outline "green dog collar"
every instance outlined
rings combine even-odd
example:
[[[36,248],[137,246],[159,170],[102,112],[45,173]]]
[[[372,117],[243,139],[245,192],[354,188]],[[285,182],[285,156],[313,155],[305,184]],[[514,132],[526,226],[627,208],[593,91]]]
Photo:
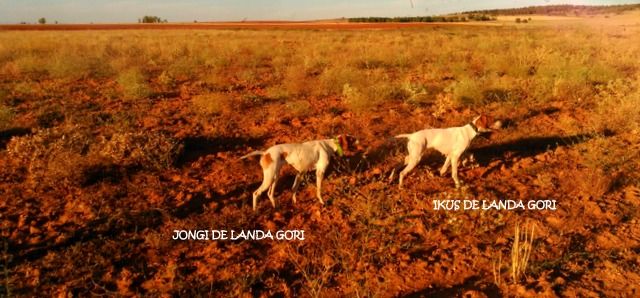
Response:
[[[343,150],[342,146],[341,146],[339,141],[337,137],[333,139],[333,140],[337,148],[336,147],[336,152],[338,155],[338,156],[342,157],[344,153]]]

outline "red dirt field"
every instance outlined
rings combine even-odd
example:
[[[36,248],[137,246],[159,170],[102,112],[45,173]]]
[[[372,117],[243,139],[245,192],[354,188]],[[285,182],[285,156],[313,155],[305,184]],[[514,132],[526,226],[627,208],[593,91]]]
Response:
[[[350,52],[339,46],[328,56],[334,63],[342,52],[356,58],[376,35],[389,33],[391,42],[378,45],[383,50],[417,40],[414,30],[363,32],[301,32],[292,30],[268,48],[274,37],[263,31],[220,39],[197,38],[181,31],[180,39],[203,41],[191,48],[194,57],[207,45],[228,44],[230,38],[257,43],[229,54],[235,59],[220,65],[216,77],[176,75],[170,86],[161,82],[165,74],[161,59],[142,50],[130,31],[106,40],[99,47],[107,62],[90,64],[143,65],[148,92],[139,99],[127,94],[134,79],[124,80],[121,73],[58,78],[53,67],[44,73],[38,66],[51,60],[66,62],[89,51],[84,46],[57,60],[48,58],[67,45],[54,43],[49,50],[3,51],[0,82],[2,101],[14,115],[0,134],[0,295],[76,297],[482,297],[640,297],[640,190],[638,176],[639,130],[594,131],[591,120],[623,115],[640,118],[632,109],[601,112],[593,106],[603,98],[603,82],[585,81],[563,93],[561,81],[541,80],[561,73],[542,63],[515,73],[522,88],[510,93],[493,87],[490,99],[480,104],[445,104],[454,92],[444,87],[424,102],[392,97],[360,109],[348,100],[350,84],[338,84],[338,93],[294,93],[285,98],[268,93],[267,82],[275,81],[278,61],[307,51],[300,47],[328,33],[332,46],[357,41]],[[452,81],[461,73],[484,69],[474,57],[523,40],[541,40],[564,57],[578,56],[585,38],[569,45],[553,31],[497,31],[499,27],[486,27],[489,33],[463,29],[426,31],[434,46],[410,46],[426,59],[434,58],[440,41],[452,44],[441,65],[429,59],[414,75],[382,58],[338,64],[338,69],[355,69],[351,80],[370,82],[368,75],[384,73],[375,84],[383,84],[397,74],[425,85]],[[277,144],[333,137],[344,132],[356,136],[366,149],[353,156],[332,161],[323,186],[324,206],[315,197],[315,175],[306,175],[294,204],[291,200],[294,169],[285,165],[276,190],[276,208],[272,207],[265,193],[259,200],[256,213],[251,208],[251,195],[263,179],[258,159],[238,160],[245,154]],[[436,175],[445,158],[429,150],[420,165],[406,178],[403,190],[387,177],[406,155],[406,141],[391,137],[425,128],[463,126],[480,113],[503,121],[503,128],[474,139],[459,172],[463,187],[456,189],[450,175]],[[231,29],[386,29],[442,26],[438,24],[221,23],[217,24],[1,25],[0,30]],[[171,240],[175,230],[305,230],[305,241],[249,240]],[[554,200],[557,210],[434,210],[434,200]],[[522,275],[512,279],[513,253],[518,249],[515,229],[535,226],[530,257]],[[614,79],[640,71],[632,57],[638,35],[607,37],[626,42],[626,53],[611,46],[609,65],[625,56],[630,63],[613,74],[602,72]],[[50,46],[61,35],[79,35],[77,45],[93,39],[95,33],[0,33],[33,36],[30,44]],[[622,84],[621,78],[612,94],[618,107],[640,92],[640,80]],[[313,67],[293,84],[320,89],[320,72]],[[167,140],[174,140],[181,148],[164,167],[148,165],[167,156]],[[435,80],[423,74],[432,68],[468,60],[470,67],[436,72]],[[546,48],[527,43],[510,57],[534,53],[546,60]],[[196,103],[209,93],[223,96],[205,97],[217,112],[204,114]],[[539,86],[552,86],[542,99],[520,95]],[[516,62],[501,53],[493,57],[508,69]],[[453,38],[469,44],[459,57]],[[168,61],[190,55],[179,46]],[[294,72],[306,59],[292,61],[288,72]],[[203,64],[198,61],[185,67],[188,75]],[[265,49],[265,61],[247,52]],[[569,97],[586,85],[583,99]],[[491,33],[498,42],[478,45]],[[587,68],[597,58],[584,54]],[[240,75],[247,69],[260,71],[253,76]],[[93,60],[78,60],[75,70]],[[283,77],[277,84],[291,83],[291,77]],[[151,35],[145,41],[155,41],[164,35]],[[210,52],[207,57],[223,56],[222,52]],[[360,85],[361,90],[375,89],[373,85]],[[120,51],[112,43],[127,44]],[[507,100],[504,94],[524,97]],[[118,145],[128,149],[119,156]],[[147,163],[128,162],[138,157]],[[510,75],[502,72],[496,80]],[[295,106],[302,99],[307,105]]]

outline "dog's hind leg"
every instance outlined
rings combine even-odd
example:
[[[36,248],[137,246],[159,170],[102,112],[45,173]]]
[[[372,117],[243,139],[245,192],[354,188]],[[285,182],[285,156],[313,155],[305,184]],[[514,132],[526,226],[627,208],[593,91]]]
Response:
[[[259,187],[253,194],[253,209],[255,212],[257,205],[257,200],[263,192],[267,191],[274,183],[274,179],[276,174],[276,166],[271,158],[269,153],[265,153],[260,160],[260,164],[263,169],[263,182]]]
[[[268,196],[271,202],[273,207],[275,208],[275,196],[274,196],[277,183],[279,176],[279,174],[282,164],[280,160],[277,160],[274,164],[273,166],[275,167],[273,181],[270,187],[268,192]]]
[[[423,151],[423,144],[413,143],[410,140],[408,147],[409,155],[405,159],[406,167],[400,172],[399,177],[399,188],[402,188],[403,181],[405,176],[415,168],[419,163],[421,159]]]
[[[397,163],[392,169],[391,173],[388,178],[389,183],[390,183],[394,180],[396,172],[398,172],[402,169],[407,165],[407,160],[406,157],[404,163]]]
[[[275,208],[275,199],[274,195],[275,189],[277,182],[277,175],[275,175],[272,185],[270,186],[268,191],[267,194],[270,201],[273,207]]]
[[[406,167],[400,172],[399,177],[399,188],[402,188],[404,177],[416,167],[419,163],[420,159],[418,158],[413,158],[415,159],[410,159]]]
[[[292,196],[293,203],[296,203],[296,197],[297,191],[299,187],[301,179],[302,173],[297,173],[295,177],[295,179],[292,188],[293,195]]]
[[[450,155],[447,155],[445,162],[440,170],[440,175],[442,176],[446,173],[448,168],[449,168],[451,162],[451,158]]]
[[[267,168],[263,170],[263,181],[259,188],[253,193],[253,209],[255,212],[257,204],[257,200],[260,196],[264,192],[268,189],[273,185],[274,176],[273,171],[271,168]]]

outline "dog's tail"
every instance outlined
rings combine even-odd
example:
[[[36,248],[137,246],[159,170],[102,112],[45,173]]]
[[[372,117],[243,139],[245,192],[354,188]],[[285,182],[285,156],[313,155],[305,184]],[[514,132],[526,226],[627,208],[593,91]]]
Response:
[[[264,151],[254,151],[241,157],[238,159],[245,159],[252,156],[261,155],[265,153]]]
[[[395,138],[408,138],[412,135],[410,134],[399,134],[401,135],[396,135]]]

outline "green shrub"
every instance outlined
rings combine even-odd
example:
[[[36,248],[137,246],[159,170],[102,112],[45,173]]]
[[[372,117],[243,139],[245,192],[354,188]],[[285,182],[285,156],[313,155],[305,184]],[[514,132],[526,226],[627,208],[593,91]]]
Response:
[[[171,64],[167,66],[167,72],[173,77],[177,78],[181,80],[188,80],[196,77],[198,67],[202,65],[202,63],[192,58],[186,57],[178,58],[171,62]]]
[[[81,54],[76,51],[68,50],[64,52],[59,53],[50,59],[45,67],[50,77],[63,80],[70,81],[78,80],[92,76],[98,78],[105,78],[113,75],[113,71],[110,65],[98,57],[87,57],[86,54]]]
[[[435,100],[435,94],[438,94],[442,89],[435,86],[426,86],[419,84],[408,82],[404,82],[402,87],[406,95],[406,101],[411,104],[417,105],[421,105],[433,103]]]
[[[18,57],[13,61],[20,73],[21,73],[31,78],[38,78],[46,74],[47,71],[45,67],[46,65],[45,61],[41,58],[34,55],[29,55],[25,54]]]
[[[219,115],[229,111],[233,108],[231,105],[231,100],[229,96],[223,93],[210,93],[194,96],[191,101],[192,103],[192,107],[196,113],[207,116],[214,115]]]
[[[149,87],[143,74],[139,70],[134,68],[130,68],[122,73],[118,76],[117,81],[121,88],[126,99],[139,99],[144,98],[150,95],[151,91]]]
[[[319,76],[319,83],[314,93],[322,96],[331,95],[340,95],[344,93],[344,88],[345,84],[352,86],[358,85],[364,78],[354,69],[346,67],[335,67],[327,70]]]
[[[342,98],[345,103],[350,109],[354,111],[359,112],[366,110],[373,106],[375,103],[370,100],[365,94],[361,92],[358,88],[354,87],[347,83],[343,85]]]
[[[618,79],[597,88],[596,105],[596,111],[597,117],[593,117],[594,127],[597,131],[609,130],[615,132],[619,132],[640,131],[640,79],[636,79],[635,81]]]
[[[141,23],[166,23],[168,22],[167,19],[163,19],[157,16],[149,16],[147,15],[142,18],[138,19],[138,22]]]
[[[292,116],[293,117],[305,117],[311,115],[312,113],[311,105],[308,101],[304,100],[295,100],[297,101],[292,101],[287,103],[286,105],[288,112],[288,114]]]
[[[465,106],[474,105],[482,103],[484,98],[482,93],[481,84],[476,80],[469,78],[463,78],[449,86],[449,91],[452,93],[454,102],[458,105]]]
[[[412,92],[415,90],[407,90],[403,85],[391,83],[392,84],[378,84],[371,90],[375,93],[371,95],[378,94],[378,101],[380,102],[388,100],[394,100],[403,101],[408,99],[413,96],[418,96],[418,94]]]
[[[25,81],[17,83],[13,86],[13,92],[14,97],[17,97],[23,99],[32,99],[36,97],[39,97],[42,93],[40,86],[37,82],[31,81]]]
[[[285,88],[281,85],[275,85],[273,86],[269,86],[265,91],[266,95],[269,99],[276,100],[284,100],[289,99],[290,95]]]
[[[44,128],[50,128],[60,124],[64,121],[65,117],[64,113],[62,111],[61,107],[55,105],[53,106],[46,106],[41,109],[38,113],[36,117],[36,122],[39,127]]]
[[[307,73],[302,67],[295,65],[287,68],[284,79],[282,85],[287,94],[294,95],[305,95],[309,93],[310,87],[309,81],[311,78],[307,77]]]
[[[0,129],[4,129],[10,126],[14,116],[12,109],[4,105],[0,104]]]
[[[172,89],[176,87],[176,82],[175,78],[166,71],[164,71],[157,77],[157,81],[160,86],[163,90],[168,90]]]
[[[85,68],[85,62],[76,55],[58,55],[52,58],[47,65],[47,71],[50,77],[58,79],[76,80],[88,75],[88,69]]]

